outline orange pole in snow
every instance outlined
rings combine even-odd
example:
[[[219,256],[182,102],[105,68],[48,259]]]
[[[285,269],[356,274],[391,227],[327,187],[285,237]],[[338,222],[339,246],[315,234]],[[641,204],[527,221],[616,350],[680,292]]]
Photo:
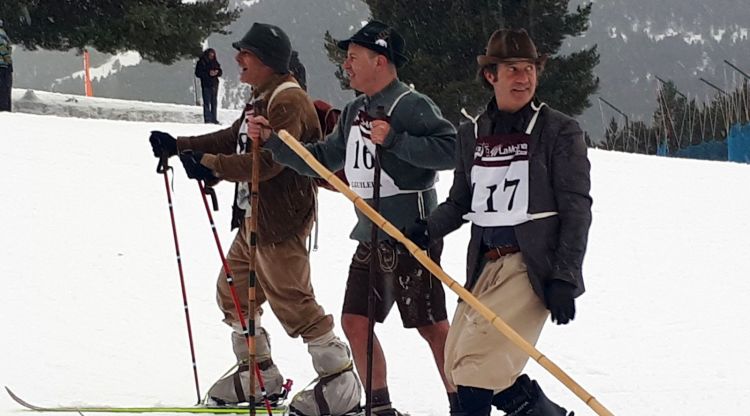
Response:
[[[90,74],[90,61],[89,54],[88,50],[84,50],[84,81],[85,95],[89,97],[93,96],[93,91],[91,83]]]

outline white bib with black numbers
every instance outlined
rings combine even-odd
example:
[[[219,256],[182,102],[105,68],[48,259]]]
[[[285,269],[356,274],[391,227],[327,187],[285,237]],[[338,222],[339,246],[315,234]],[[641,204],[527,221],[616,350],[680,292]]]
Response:
[[[529,194],[529,139],[542,105],[538,107],[533,106],[535,113],[525,132],[494,135],[477,138],[471,174],[472,194],[471,211],[463,217],[480,227],[514,226],[528,221],[533,218],[528,214]]]
[[[345,164],[345,173],[351,189],[361,197],[370,200],[373,196],[375,154],[376,145],[370,141],[371,124],[373,120],[364,110],[360,109],[350,129],[347,141]],[[408,193],[399,188],[385,170],[381,169],[380,184],[380,197],[387,197],[402,193]]]

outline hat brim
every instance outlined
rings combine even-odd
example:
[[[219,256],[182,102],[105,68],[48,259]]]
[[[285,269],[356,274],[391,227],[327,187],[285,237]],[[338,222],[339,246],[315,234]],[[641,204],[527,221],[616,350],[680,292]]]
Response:
[[[477,56],[477,62],[480,66],[484,66],[488,65],[501,63],[520,62],[530,62],[543,67],[547,61],[548,55],[544,54],[535,59],[531,58],[501,58],[489,55],[481,55]]]
[[[239,41],[232,43],[232,47],[239,51],[244,50],[250,51],[252,53],[265,65],[277,72],[277,73],[286,74],[290,72],[288,68],[285,69],[281,68],[275,68],[270,65],[268,59],[259,49],[254,46]]]
[[[347,39],[338,42],[337,45],[339,49],[346,51],[349,47],[351,43],[353,43],[371,50],[379,54],[389,57],[389,50],[375,43],[358,40]],[[394,59],[394,63],[396,67],[400,67],[407,63],[408,63],[408,58],[405,56],[393,50]]]
[[[248,45],[243,44],[241,41],[236,41],[238,42],[234,42],[231,44],[233,48],[239,51],[239,50],[244,49],[249,49]]]

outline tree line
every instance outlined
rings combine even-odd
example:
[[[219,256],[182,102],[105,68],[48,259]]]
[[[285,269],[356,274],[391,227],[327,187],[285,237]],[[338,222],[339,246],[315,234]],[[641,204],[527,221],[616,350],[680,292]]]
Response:
[[[599,81],[592,71],[600,61],[596,46],[566,55],[558,53],[565,38],[583,35],[588,26],[591,4],[579,6],[570,12],[567,0],[365,0],[373,18],[386,22],[396,28],[405,37],[410,64],[399,70],[401,78],[432,98],[452,122],[461,122],[461,108],[475,115],[482,110],[490,95],[476,79],[476,56],[483,53],[490,34],[499,27],[527,29],[541,53],[550,55],[546,68],[539,79],[538,97],[552,106],[574,116],[581,114],[590,104],[589,96],[598,89]],[[63,50],[93,48],[101,52],[113,54],[129,50],[138,51],[146,60],[169,64],[184,58],[194,58],[200,55],[203,41],[212,33],[226,33],[225,28],[240,16],[241,10],[230,6],[229,0],[210,0],[188,3],[177,0],[108,0],[94,1],[56,0],[4,0],[0,5],[0,13],[14,41],[28,49]],[[333,62],[343,62],[342,54],[336,50],[334,38],[326,32],[326,51]],[[339,69],[338,77],[346,87],[345,75]]]

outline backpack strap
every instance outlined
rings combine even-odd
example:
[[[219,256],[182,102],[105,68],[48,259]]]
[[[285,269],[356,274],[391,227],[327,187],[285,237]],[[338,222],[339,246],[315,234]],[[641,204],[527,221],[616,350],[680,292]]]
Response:
[[[270,108],[273,101],[279,93],[285,90],[292,88],[302,88],[298,83],[291,81],[287,81],[282,83],[278,86],[276,88],[271,94],[268,100],[267,108],[271,109]]]

